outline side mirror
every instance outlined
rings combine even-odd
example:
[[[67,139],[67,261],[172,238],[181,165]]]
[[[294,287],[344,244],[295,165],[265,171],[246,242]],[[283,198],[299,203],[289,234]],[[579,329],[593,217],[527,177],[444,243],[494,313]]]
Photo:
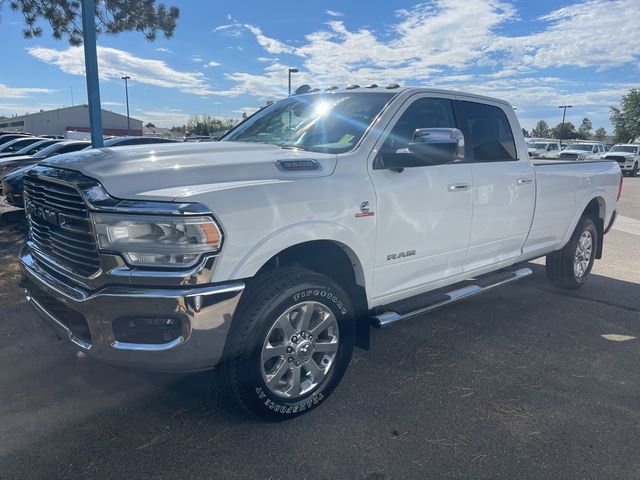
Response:
[[[465,148],[463,133],[457,128],[422,128],[415,130],[412,140],[405,149],[401,149],[395,152],[383,153],[377,156],[373,166],[374,169],[388,169],[401,171],[405,168],[440,165],[450,163],[463,161]]]

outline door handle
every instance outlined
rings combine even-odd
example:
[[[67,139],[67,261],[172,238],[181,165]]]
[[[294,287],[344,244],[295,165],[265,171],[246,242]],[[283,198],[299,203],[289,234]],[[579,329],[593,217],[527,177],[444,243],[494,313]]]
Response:
[[[452,192],[469,190],[471,187],[471,185],[467,183],[460,183],[458,184],[449,184],[448,187],[448,191]]]
[[[524,185],[533,183],[533,179],[530,177],[524,177],[526,178],[521,178],[517,180],[517,184],[520,185]]]

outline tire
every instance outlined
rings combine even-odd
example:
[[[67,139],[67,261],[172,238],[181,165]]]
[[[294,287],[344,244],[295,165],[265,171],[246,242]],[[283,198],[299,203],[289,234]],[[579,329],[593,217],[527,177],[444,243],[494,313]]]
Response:
[[[326,276],[300,268],[281,268],[257,277],[248,284],[233,321],[221,369],[223,384],[234,402],[247,412],[272,421],[281,421],[293,418],[314,409],[328,398],[341,380],[350,361],[355,340],[355,319],[352,304],[343,289],[335,282]],[[308,321],[306,329],[300,323]]]
[[[587,217],[582,217],[577,226],[570,240],[564,248],[547,256],[546,261],[546,268],[547,276],[551,283],[557,287],[565,289],[578,289],[584,284],[593,267],[598,239],[597,229],[592,219]]]
[[[638,163],[635,163],[633,168],[629,175],[632,177],[636,177],[638,173]]]

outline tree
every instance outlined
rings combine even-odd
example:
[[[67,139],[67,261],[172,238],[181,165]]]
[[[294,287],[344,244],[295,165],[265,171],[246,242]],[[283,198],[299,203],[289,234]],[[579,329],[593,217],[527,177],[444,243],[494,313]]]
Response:
[[[555,127],[553,128],[551,132],[554,138],[563,139],[572,139],[578,137],[578,132],[575,127],[571,122],[565,122],[564,125],[560,123]]]
[[[530,136],[528,131],[524,128],[522,128],[522,133],[525,138],[528,138]]]
[[[152,41],[156,39],[158,33],[163,34],[167,39],[173,36],[180,10],[174,6],[168,7],[161,3],[156,5],[156,0],[102,0],[95,2],[96,28],[97,33],[106,33],[110,35],[131,31],[142,32],[147,40]],[[25,26],[23,33],[26,38],[42,37],[43,29],[40,25],[41,19],[49,24],[52,30],[52,36],[56,39],[66,38],[70,44],[76,46],[82,44],[81,0],[0,0],[0,10],[7,1],[11,9],[22,14],[24,18]]]
[[[622,96],[619,108],[611,105],[610,110],[610,118],[614,127],[615,141],[619,143],[634,141],[640,137],[640,88],[632,88],[628,93]]]
[[[601,128],[596,129],[595,133],[595,137],[598,141],[602,141],[604,140],[607,133],[605,129],[603,127],[599,127]]]
[[[153,122],[149,122],[144,126],[147,128],[156,128],[155,124],[151,123]]]
[[[589,118],[584,117],[586,118],[583,118],[582,122],[579,128],[578,127],[577,137],[581,139],[586,140],[592,135],[592,123]]]
[[[228,118],[224,119],[210,116],[211,115],[193,115],[188,120],[186,124],[182,126],[175,126],[170,129],[172,132],[183,133],[187,133],[191,135],[206,136],[219,132],[231,129],[238,123],[238,119]]]
[[[535,138],[547,138],[551,136],[551,131],[546,121],[540,120],[535,127],[531,132],[531,136]]]

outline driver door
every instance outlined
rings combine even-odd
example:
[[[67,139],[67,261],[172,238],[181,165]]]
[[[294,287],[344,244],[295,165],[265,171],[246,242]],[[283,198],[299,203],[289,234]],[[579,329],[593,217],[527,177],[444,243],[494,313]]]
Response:
[[[406,151],[415,131],[422,128],[457,128],[451,99],[445,95],[428,94],[415,96],[408,100],[396,114],[380,139],[369,160],[370,174],[376,194],[377,232],[373,281],[373,297],[381,303],[426,290],[435,283],[463,273],[472,222],[472,178],[470,164],[456,163],[405,168],[402,172],[373,168],[377,156],[386,152]]]

